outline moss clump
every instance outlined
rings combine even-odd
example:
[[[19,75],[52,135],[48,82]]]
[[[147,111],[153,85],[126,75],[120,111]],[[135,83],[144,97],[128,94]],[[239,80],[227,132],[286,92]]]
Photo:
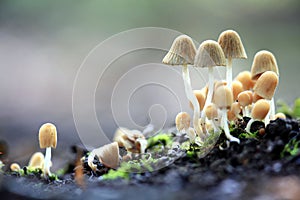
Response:
[[[173,135],[164,133],[160,133],[152,137],[150,137],[147,141],[148,143],[147,148],[151,148],[158,145],[168,146],[172,144],[172,136]]]
[[[282,158],[286,156],[295,156],[300,152],[299,149],[299,145],[300,141],[296,140],[297,139],[293,139],[291,140],[285,145],[283,150],[280,155],[281,159]]]
[[[279,100],[277,103],[278,107],[277,112],[281,112],[285,114],[294,118],[300,118],[300,98],[298,98],[294,101],[294,105],[290,107],[291,106],[289,106],[284,102]]]

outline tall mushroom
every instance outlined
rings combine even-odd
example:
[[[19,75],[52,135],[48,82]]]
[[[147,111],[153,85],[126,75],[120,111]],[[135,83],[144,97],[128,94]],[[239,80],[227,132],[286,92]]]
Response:
[[[55,125],[51,123],[46,123],[42,125],[39,130],[39,140],[40,148],[42,148],[42,149],[46,148],[46,151],[44,163],[44,168],[43,172],[45,177],[50,176],[51,174],[50,170],[51,162],[51,148],[56,148],[57,142],[57,131]]]
[[[223,50],[228,62],[227,64],[226,73],[226,78],[227,84],[229,88],[231,87],[232,79],[232,59],[246,59],[247,57],[245,50],[239,35],[236,31],[230,30],[226,30],[221,33],[218,39],[218,41]]]
[[[226,60],[222,49],[219,44],[215,41],[211,40],[207,40],[203,42],[202,42],[199,47],[196,54],[194,65],[195,67],[208,68],[208,79],[209,77],[208,84],[208,92],[203,110],[205,110],[208,105],[212,102],[212,98],[214,89],[214,84],[213,67],[218,66],[226,66]],[[201,121],[203,129],[205,129],[205,121],[206,115],[205,117],[205,112],[201,112]]]
[[[202,138],[204,137],[200,128],[198,120],[199,120],[200,112],[200,108],[197,99],[193,93],[189,73],[188,65],[193,65],[196,51],[195,45],[190,37],[186,35],[182,35],[180,36],[179,36],[174,40],[172,45],[169,51],[163,59],[162,63],[169,65],[182,65],[182,74],[185,88],[185,92],[188,99],[192,104],[193,106],[194,112],[193,121],[193,125],[197,134]]]
[[[229,129],[228,125],[227,112],[231,107],[231,106],[233,103],[233,95],[231,89],[223,85],[224,86],[219,86],[216,90],[214,94],[214,99],[213,97],[214,102],[218,107],[221,111],[222,115],[222,123],[224,131],[226,136],[231,142],[235,142],[240,143],[240,140],[237,138],[231,135]]]

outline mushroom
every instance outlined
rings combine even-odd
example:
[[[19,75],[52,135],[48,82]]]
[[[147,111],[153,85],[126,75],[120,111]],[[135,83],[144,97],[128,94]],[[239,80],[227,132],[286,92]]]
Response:
[[[209,121],[210,119],[214,132],[219,132],[220,129],[219,128],[217,123],[215,123],[219,121],[218,110],[217,106],[213,103],[212,103],[208,105],[205,110],[206,117],[207,117]]]
[[[91,151],[88,157],[88,164],[93,171],[96,171],[97,167],[98,166],[93,163],[93,161],[96,155],[97,156],[100,162],[105,166],[109,168],[116,169],[119,165],[120,156],[119,153],[119,147],[117,142],[112,142],[114,143],[107,144],[103,146],[98,148]]]
[[[248,122],[245,130],[246,132],[250,132],[250,129],[253,122],[258,120],[263,121],[261,120],[265,119],[265,118],[269,111],[270,107],[270,105],[268,101],[264,99],[259,99],[254,105],[251,112],[251,118],[249,122]]]
[[[135,153],[144,153],[147,146],[147,141],[144,136],[140,131],[136,130],[130,130],[126,128],[122,127],[121,127],[117,129],[114,136],[114,141],[117,142],[120,147],[125,147],[128,152]]]
[[[200,128],[198,121],[200,114],[200,108],[197,99],[193,93],[189,73],[188,67],[189,63],[190,65],[194,64],[194,59],[196,51],[195,45],[190,37],[186,35],[181,35],[176,38],[173,43],[169,51],[163,59],[162,63],[169,65],[182,65],[182,73],[186,95],[188,99],[192,104],[194,109],[193,124],[197,134],[201,137],[203,138],[204,137]]]
[[[225,56],[227,59],[226,78],[227,84],[228,82],[228,86],[230,89],[232,82],[232,59],[246,59],[247,57],[245,50],[239,35],[236,31],[230,30],[226,30],[221,33],[218,39],[218,42],[222,48]]]
[[[195,141],[196,134],[194,129],[190,127],[190,121],[191,119],[189,114],[185,112],[182,112],[178,113],[175,119],[175,122],[177,130],[182,133],[186,133],[188,136],[191,143],[194,143]]]
[[[56,148],[57,142],[57,131],[55,125],[51,123],[46,123],[42,125],[39,130],[39,140],[40,148],[42,149],[46,148],[46,151],[44,164],[44,168],[43,172],[45,177],[50,176],[51,174],[50,170],[51,160],[51,148]]]
[[[282,119],[286,119],[286,115],[284,113],[280,112],[275,114],[275,119],[279,119],[278,118]]]
[[[244,91],[242,92],[238,95],[237,100],[242,108],[243,114],[243,116],[249,116],[249,111],[248,106],[252,104],[253,99],[252,98],[252,93],[249,93],[249,91]]]
[[[238,95],[243,91],[243,86],[241,82],[236,80],[235,79],[232,83],[232,87],[233,97],[234,101],[237,100]]]
[[[37,152],[35,153],[31,156],[28,166],[28,167],[32,169],[43,169],[44,161],[44,156],[41,152]],[[51,162],[50,165],[51,167]]]
[[[13,172],[19,172],[21,169],[20,165],[17,163],[12,163],[10,166],[10,170]]]
[[[255,83],[255,80],[252,80],[251,77],[251,73],[248,71],[244,71],[240,72],[236,77],[235,80],[239,81],[241,82],[243,86],[243,90],[249,90],[253,88]]]
[[[194,65],[195,67],[208,68],[208,79],[209,77],[208,86],[208,92],[205,103],[204,107],[204,111],[208,105],[212,102],[212,98],[214,89],[213,67],[218,66],[226,66],[226,60],[222,49],[219,44],[215,41],[211,40],[207,40],[203,42],[202,42],[199,47],[196,54],[195,59]],[[201,112],[201,120],[203,129],[205,129],[205,121],[206,115],[205,117],[205,112]]]
[[[275,115],[275,107],[274,98],[273,98],[276,88],[278,84],[278,77],[276,73],[272,71],[266,71],[258,78],[255,85],[253,89],[256,94],[264,98],[265,99],[270,100],[270,104],[271,106],[269,116],[266,122],[267,124],[269,119],[273,120]]]
[[[252,95],[253,103],[256,103],[259,99],[263,99],[264,98],[260,96],[256,93],[254,91]]]
[[[240,140],[237,138],[231,135],[229,130],[228,123],[227,114],[227,110],[229,110],[230,109],[233,102],[233,96],[232,92],[228,87],[224,86],[221,86],[217,88],[214,94],[214,102],[218,107],[221,111],[222,115],[222,125],[226,136],[230,141],[240,143]]]
[[[201,111],[203,110],[206,98],[206,95],[204,90],[193,90],[193,92],[196,97],[199,104],[200,110]],[[191,102],[190,101],[190,106],[193,110],[193,106]]]
[[[231,117],[233,121],[235,118],[241,119],[242,117],[240,115],[241,110],[242,112],[241,106],[239,102],[234,102],[231,106],[231,107],[230,111],[229,111],[232,116],[233,117]],[[231,121],[230,119],[229,121]]]

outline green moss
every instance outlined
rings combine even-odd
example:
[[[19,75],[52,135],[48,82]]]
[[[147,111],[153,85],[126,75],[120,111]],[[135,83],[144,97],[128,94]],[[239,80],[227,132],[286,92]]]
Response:
[[[53,173],[48,177],[50,181],[58,181],[59,179],[57,175]]]
[[[168,146],[172,144],[172,138],[171,134],[161,133],[160,133],[152,137],[150,137],[147,141],[148,143],[147,148],[151,148],[158,145]]]
[[[249,133],[245,132],[239,134],[238,138],[254,139],[258,139],[258,136],[259,132],[257,131],[253,133]]]
[[[280,157],[282,158],[286,156],[294,156],[298,154],[299,152],[299,145],[300,141],[295,140],[297,139],[293,139],[289,141],[290,142],[286,144],[282,152],[281,151]]]
[[[128,180],[129,178],[129,173],[121,170],[116,170],[110,169],[108,173],[103,175],[103,177],[102,175],[103,180],[114,180],[119,178]]]
[[[277,101],[277,105],[278,107],[277,112],[281,112],[294,118],[300,118],[300,98],[297,98],[294,102],[293,106],[289,106],[283,101]]]

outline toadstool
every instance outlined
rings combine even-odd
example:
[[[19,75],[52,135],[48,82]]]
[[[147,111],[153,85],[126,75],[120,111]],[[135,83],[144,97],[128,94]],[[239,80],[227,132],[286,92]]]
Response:
[[[20,165],[17,163],[12,163],[10,166],[10,170],[13,172],[19,172],[21,169]]]
[[[35,153],[31,156],[28,166],[28,167],[32,169],[43,169],[44,161],[44,156],[41,152],[37,152]],[[51,162],[50,165],[51,167]]]

